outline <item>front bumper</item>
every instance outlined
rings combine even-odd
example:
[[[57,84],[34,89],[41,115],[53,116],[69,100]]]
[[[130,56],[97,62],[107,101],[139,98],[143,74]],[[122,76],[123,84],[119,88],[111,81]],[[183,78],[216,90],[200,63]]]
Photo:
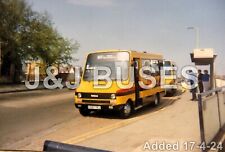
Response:
[[[113,110],[120,111],[123,107],[123,105],[100,105],[86,104],[75,104],[75,107],[79,109],[85,107],[87,108],[89,105],[92,106],[99,106],[102,108],[99,110]],[[91,109],[89,110],[93,110],[95,109]]]

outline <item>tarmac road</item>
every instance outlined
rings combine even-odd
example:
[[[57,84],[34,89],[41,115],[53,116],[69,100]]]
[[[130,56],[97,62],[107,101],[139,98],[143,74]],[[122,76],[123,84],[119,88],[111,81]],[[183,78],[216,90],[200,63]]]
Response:
[[[35,147],[39,147],[38,150],[42,149],[40,147],[43,143],[46,138],[59,141],[65,141],[69,139],[83,134],[90,131],[95,130],[103,126],[111,125],[124,120],[120,119],[118,115],[112,112],[106,113],[100,113],[94,114],[90,117],[84,117],[79,114],[78,110],[75,109],[73,101],[74,91],[64,89],[62,90],[41,90],[25,92],[14,93],[0,94],[0,150],[7,149],[22,149],[25,147],[30,147],[30,149],[36,150]],[[153,106],[148,106],[137,112],[133,117],[144,115],[151,112],[159,110]],[[160,107],[165,107],[168,103],[168,99],[164,98],[161,103]],[[40,140],[37,142],[34,140]]]

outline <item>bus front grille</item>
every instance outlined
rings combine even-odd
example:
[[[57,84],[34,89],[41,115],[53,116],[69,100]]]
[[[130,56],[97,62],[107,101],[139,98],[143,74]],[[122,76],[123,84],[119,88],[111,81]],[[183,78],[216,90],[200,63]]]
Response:
[[[113,93],[81,93],[82,97],[82,98],[86,98],[97,99],[95,98],[100,99],[111,99],[111,94]]]
[[[82,102],[91,103],[101,103],[99,104],[104,103],[107,104],[105,103],[109,104],[111,102],[108,100],[82,100]]]

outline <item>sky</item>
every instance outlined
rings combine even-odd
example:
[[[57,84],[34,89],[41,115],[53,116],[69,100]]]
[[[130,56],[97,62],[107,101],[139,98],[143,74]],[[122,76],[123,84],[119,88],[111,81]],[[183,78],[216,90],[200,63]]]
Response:
[[[111,49],[128,49],[144,51],[163,54],[164,58],[175,61],[180,69],[185,65],[191,65],[190,54],[195,47],[196,35],[195,30],[189,30],[186,28],[191,26],[199,28],[200,38],[200,48],[214,48],[216,53],[218,56],[216,60],[216,74],[225,74],[225,1],[223,0],[27,0],[32,6],[33,10],[40,12],[48,12],[57,30],[65,37],[78,41],[80,45],[78,52],[72,55],[80,60],[75,64],[83,66],[87,54],[96,50]]]

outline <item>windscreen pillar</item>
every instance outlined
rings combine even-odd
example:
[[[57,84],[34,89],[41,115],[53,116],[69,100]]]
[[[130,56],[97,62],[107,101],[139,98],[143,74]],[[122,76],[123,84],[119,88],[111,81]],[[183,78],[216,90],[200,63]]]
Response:
[[[214,53],[214,49],[210,48],[203,48],[199,49],[194,49],[192,53],[190,54],[191,60],[196,66],[209,66],[210,72],[209,70],[210,76],[210,89],[216,88],[215,87],[215,81],[214,77],[215,79],[214,73],[215,69],[214,71],[214,63],[216,56]]]

